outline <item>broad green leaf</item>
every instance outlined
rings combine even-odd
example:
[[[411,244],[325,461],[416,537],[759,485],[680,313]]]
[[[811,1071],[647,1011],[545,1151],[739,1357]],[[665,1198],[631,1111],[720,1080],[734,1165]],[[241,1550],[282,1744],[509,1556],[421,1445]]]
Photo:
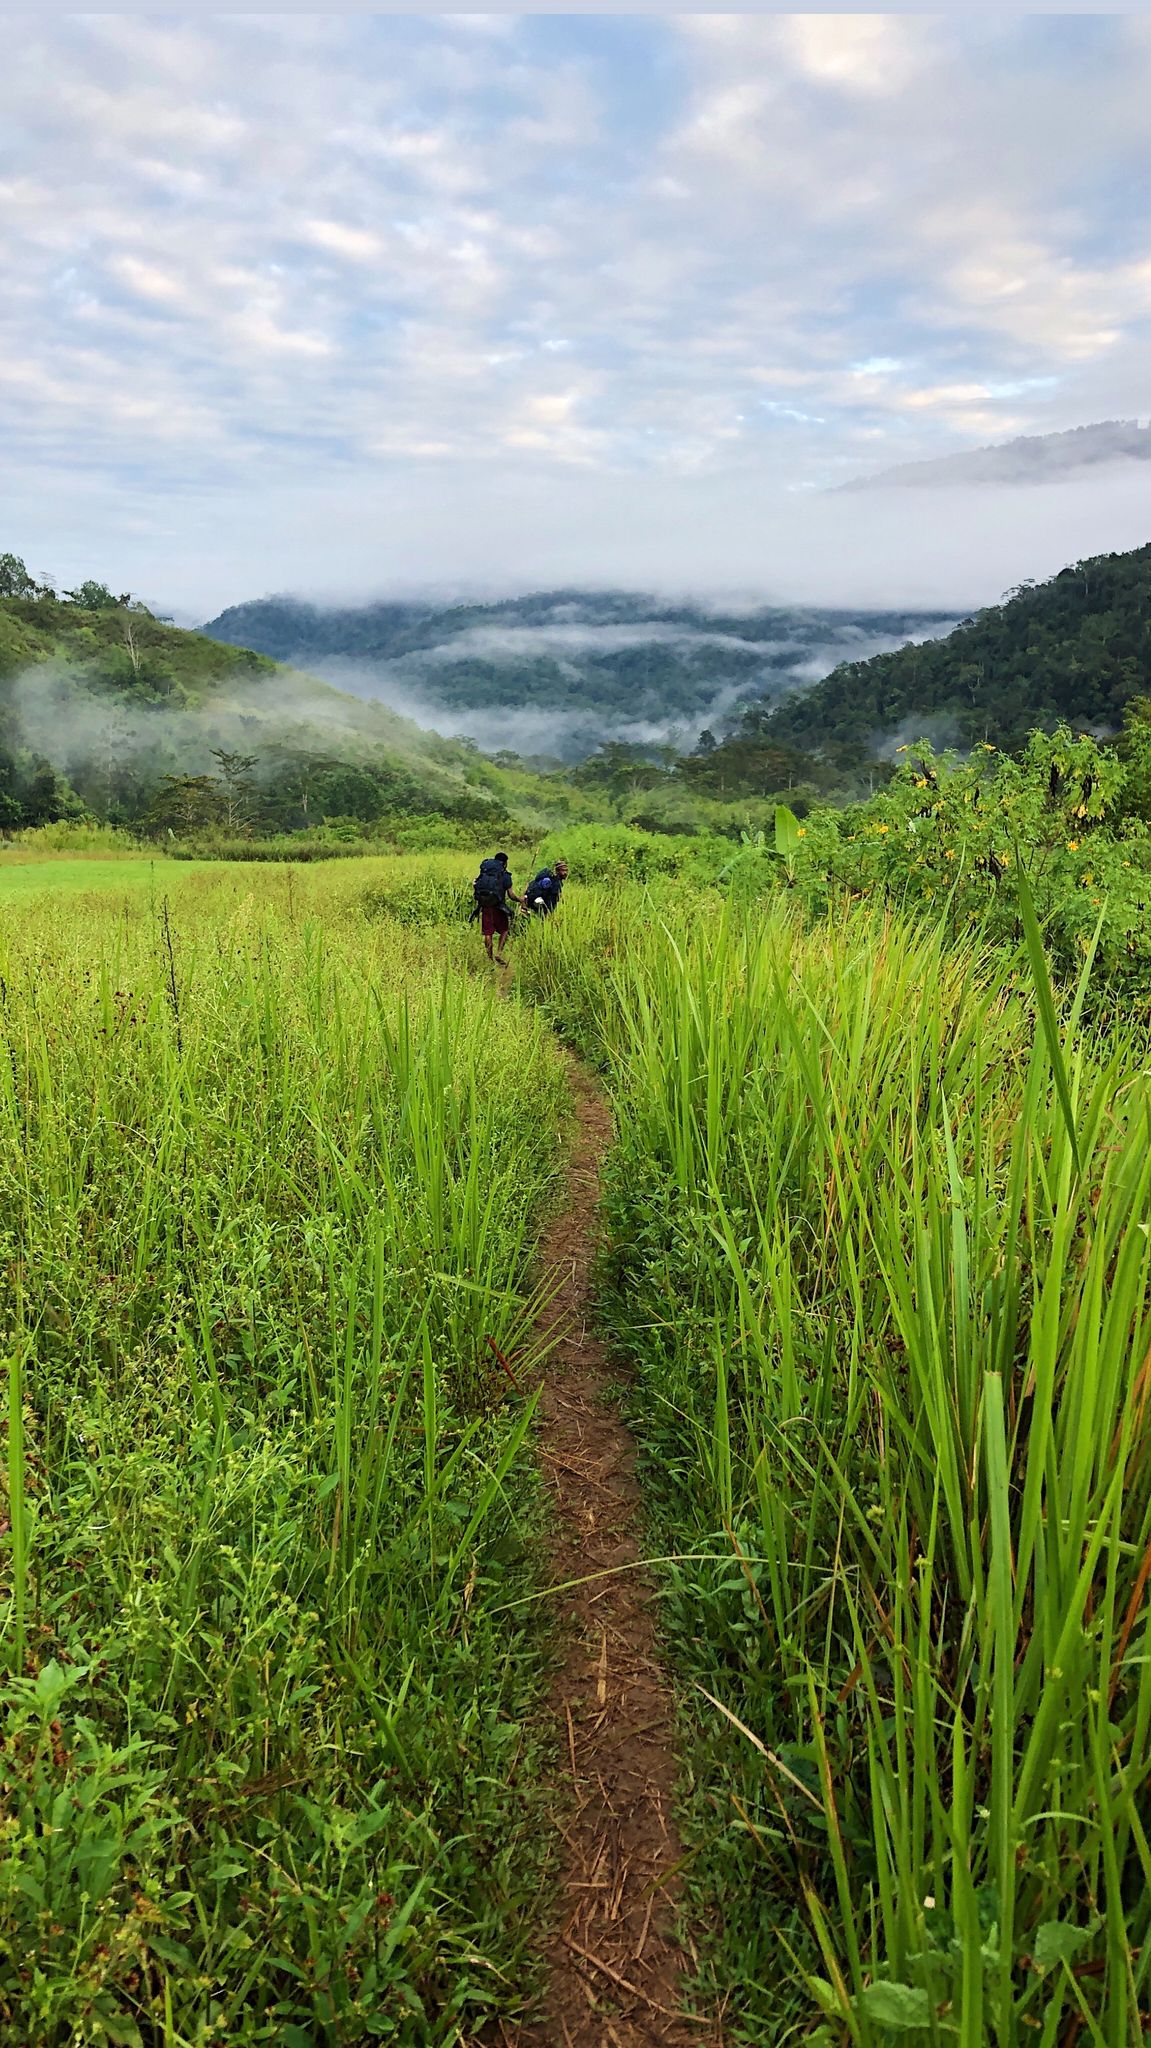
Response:
[[[777,804],[775,808],[775,846],[777,854],[785,858],[793,857],[798,851],[799,845],[799,827],[797,818],[786,804]]]
[[[927,2026],[930,2022],[930,2005],[926,1990],[897,1983],[876,1983],[867,1987],[857,1999],[857,2008],[866,2017],[894,2031],[906,2031]]]
[[[1090,1938],[1090,1930],[1064,1922],[1052,1921],[1038,1927],[1032,1947],[1032,1957],[1037,1969],[1048,1970],[1063,1961],[1070,1961]]]
[[[809,1990],[824,2014],[829,2017],[839,2019],[844,2017],[842,2001],[835,1987],[825,1979],[817,1976],[809,1976],[807,1980]]]
[[[40,1669],[33,1688],[33,1695],[38,1705],[47,1717],[53,1715],[61,1699],[86,1673],[86,1668],[74,1667],[64,1670],[55,1659],[51,1659]]]

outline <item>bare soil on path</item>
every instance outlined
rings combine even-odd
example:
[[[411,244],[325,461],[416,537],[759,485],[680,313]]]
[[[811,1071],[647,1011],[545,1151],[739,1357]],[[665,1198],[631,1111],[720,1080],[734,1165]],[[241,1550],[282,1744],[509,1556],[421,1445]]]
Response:
[[[609,1107],[591,1077],[572,1059],[571,1076],[576,1128],[568,1181],[568,1207],[547,1230],[554,1293],[541,1319],[540,1332],[552,1342],[538,1416],[537,1447],[554,1499],[552,1562],[560,1646],[551,1695],[568,1786],[558,1787],[563,1848],[559,1922],[545,1942],[549,1977],[542,2019],[502,2031],[511,2048],[720,2048],[720,2028],[683,2015],[679,1987],[686,1959],[674,1932],[682,1850],[673,1815],[677,1744],[673,1698],[658,1658],[652,1585],[641,1564],[636,1447],[613,1398],[612,1376],[602,1347],[589,1327],[591,1272],[597,1242],[600,1163],[612,1139]]]

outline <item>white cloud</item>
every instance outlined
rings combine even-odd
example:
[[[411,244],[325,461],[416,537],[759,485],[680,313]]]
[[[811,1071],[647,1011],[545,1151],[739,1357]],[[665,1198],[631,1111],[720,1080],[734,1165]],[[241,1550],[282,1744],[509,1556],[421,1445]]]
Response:
[[[153,263],[128,253],[111,256],[107,269],[134,295],[169,309],[187,310],[192,302],[187,281]]]
[[[925,35],[930,35],[930,25],[911,17],[855,14],[797,14],[780,20],[783,38],[801,72],[818,83],[870,95],[893,96],[905,91],[921,68]]]
[[[342,221],[323,219],[302,221],[299,231],[301,238],[324,250],[355,263],[369,263],[378,262],[384,250],[384,244],[379,234]]]
[[[0,98],[8,161],[0,188],[0,417],[13,505],[32,503],[47,479],[60,505],[103,492],[100,531],[138,538],[146,499],[156,528],[192,535],[200,493],[218,493],[220,533],[239,478],[269,500],[374,503],[425,474],[446,550],[466,545],[447,498],[449,472],[476,478],[476,506],[523,497],[522,532],[567,532],[574,560],[593,481],[611,505],[636,484],[630,523],[616,533],[622,581],[667,490],[702,549],[691,493],[734,547],[754,499],[977,441],[1151,408],[1145,369],[1151,320],[1151,234],[1137,199],[1151,169],[1151,36],[1131,21],[1070,29],[1034,18],[728,14],[633,21],[622,44],[590,17],[217,16],[206,22],[102,16],[10,26]],[[468,556],[503,557],[495,522],[480,509]],[[435,555],[435,516],[427,511],[423,547]],[[131,583],[130,559],[108,570]]]

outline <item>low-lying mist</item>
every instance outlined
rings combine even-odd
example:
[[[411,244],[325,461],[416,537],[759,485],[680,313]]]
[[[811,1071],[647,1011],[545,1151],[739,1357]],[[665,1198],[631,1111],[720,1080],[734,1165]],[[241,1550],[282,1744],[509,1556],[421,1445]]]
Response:
[[[858,621],[827,621],[826,638],[767,640],[652,621],[628,626],[562,623],[471,627],[417,653],[375,661],[335,654],[307,657],[312,671],[341,691],[374,702],[445,736],[469,738],[486,753],[507,752],[574,763],[610,741],[691,750],[702,728],[723,731],[751,699],[780,698],[819,681],[840,663],[887,651],[929,634],[883,634]],[[640,685],[615,677],[605,658],[620,653],[639,654],[646,649],[664,659]],[[478,690],[473,665],[481,662],[487,688]],[[930,637],[951,630],[952,620],[933,626]],[[660,706],[661,673],[666,675],[666,706]]]
[[[323,682],[290,669],[258,679],[237,678],[197,702],[146,700],[95,686],[83,670],[60,663],[38,663],[7,684],[6,745],[25,747],[70,779],[82,772],[121,790],[135,782],[151,784],[164,775],[194,776],[218,773],[217,749],[256,756],[256,777],[293,753],[338,756],[374,743],[400,762],[418,762],[423,734],[383,704],[348,701]]]

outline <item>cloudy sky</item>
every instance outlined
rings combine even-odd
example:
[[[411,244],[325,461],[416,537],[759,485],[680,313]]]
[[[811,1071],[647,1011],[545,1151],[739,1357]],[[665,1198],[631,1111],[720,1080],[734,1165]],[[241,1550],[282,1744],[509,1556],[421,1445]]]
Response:
[[[839,600],[975,602],[1074,553],[1151,538],[1151,471],[1029,491],[827,499],[825,486],[892,463],[1151,409],[1151,16],[581,15],[8,17],[0,82],[0,401],[4,518],[0,542],[65,579],[92,572],[195,616],[272,588],[348,594],[430,583],[517,588],[581,579]]]

